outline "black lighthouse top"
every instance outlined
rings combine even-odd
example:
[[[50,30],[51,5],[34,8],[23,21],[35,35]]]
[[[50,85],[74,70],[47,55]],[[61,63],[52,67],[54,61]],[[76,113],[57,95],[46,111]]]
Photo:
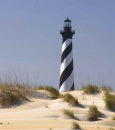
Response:
[[[60,31],[60,33],[63,37],[72,38],[72,37],[75,33],[75,31],[72,31],[71,27],[72,28],[71,24],[71,20],[69,20],[68,17],[65,21],[64,19],[64,23],[63,30]]]
[[[67,19],[63,22],[70,22],[72,21],[68,19],[68,16]]]
[[[64,27],[71,27],[71,20],[69,20],[68,17],[65,21],[64,19]]]

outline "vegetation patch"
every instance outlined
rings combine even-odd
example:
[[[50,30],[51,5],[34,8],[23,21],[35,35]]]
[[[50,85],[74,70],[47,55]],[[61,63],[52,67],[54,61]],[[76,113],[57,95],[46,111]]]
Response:
[[[70,118],[74,118],[74,112],[66,109],[62,109],[64,110],[62,111],[64,115]]]
[[[95,85],[88,84],[88,85],[82,87],[83,92],[86,94],[92,94],[99,93],[100,92],[99,88]]]
[[[44,90],[46,89],[44,88],[49,86],[44,86],[40,85],[38,88],[38,90]]]
[[[18,84],[0,84],[0,103],[1,107],[5,108],[3,107],[9,107],[13,105],[19,105],[22,101],[27,100],[28,91],[30,90],[26,90],[22,85]]]
[[[39,85],[38,90],[45,90],[49,92],[50,92],[51,96],[52,99],[56,99],[59,98],[60,94],[58,90],[50,86],[40,86]]]
[[[114,128],[109,128],[109,130],[115,130]]]
[[[111,119],[115,121],[115,116]]]
[[[114,95],[107,93],[105,94],[105,98],[104,102],[105,100],[105,105],[108,110],[115,111],[115,93]]]
[[[98,118],[99,116],[100,118],[101,114],[98,110],[96,106],[91,106],[89,109],[89,115],[88,120],[91,121],[96,121]]]
[[[101,88],[101,90],[108,93],[108,92],[112,92],[113,90],[110,86],[106,86],[104,84]]]
[[[48,108],[48,105],[45,105],[45,108]]]
[[[80,125],[76,122],[74,122],[76,121],[72,122],[72,128],[75,129],[81,129]]]
[[[78,99],[74,99],[76,98],[72,96],[72,95],[68,93],[64,95],[63,96],[64,101],[69,103],[70,104],[74,106],[78,106],[79,104]]]

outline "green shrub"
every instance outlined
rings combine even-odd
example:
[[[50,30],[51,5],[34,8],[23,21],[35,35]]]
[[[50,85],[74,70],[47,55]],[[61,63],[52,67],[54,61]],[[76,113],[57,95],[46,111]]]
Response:
[[[81,129],[81,128],[77,122],[72,122],[72,128],[75,129]]]
[[[89,115],[88,120],[91,121],[96,121],[98,118],[99,116],[100,118],[101,114],[98,110],[96,106],[91,106],[89,109]]]
[[[63,96],[64,101],[65,101],[72,105],[77,106],[79,105],[78,100],[74,98],[71,94],[68,93],[64,95]]]
[[[108,110],[115,111],[115,95],[114,95],[107,93],[105,94],[105,98],[104,102],[105,100],[105,105]]]
[[[88,84],[90,85],[83,86],[82,89],[83,90],[85,94],[94,94],[99,92],[99,88],[95,85],[94,85]]]
[[[48,86],[43,86],[45,87],[41,86],[37,88],[39,89],[37,90],[45,90],[49,92],[50,92],[51,96],[52,99],[56,99],[59,98],[60,94],[58,90],[52,87]]]
[[[74,118],[74,113],[75,112],[64,109],[63,112],[64,115],[71,118]]]

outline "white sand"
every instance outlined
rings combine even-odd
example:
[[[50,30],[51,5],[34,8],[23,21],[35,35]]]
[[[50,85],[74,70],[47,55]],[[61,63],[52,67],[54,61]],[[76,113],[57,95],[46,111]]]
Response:
[[[105,109],[105,105],[103,99],[103,93],[95,95],[84,95],[83,96],[82,91],[71,91],[73,92],[68,92],[74,96],[79,98],[78,99],[80,103],[83,107],[72,107],[67,103],[62,101],[62,99],[51,100],[47,99],[31,98],[31,101],[16,107],[4,109],[0,109],[0,122],[4,124],[0,124],[0,130],[44,130],[48,130],[51,128],[54,130],[70,130],[72,126],[72,122],[75,121],[79,123],[82,128],[84,128],[84,130],[109,130],[109,128],[114,128],[115,130],[115,121],[112,120],[112,117],[115,116],[115,112],[112,112]],[[86,120],[87,118],[88,110],[89,106],[93,105],[93,104],[97,106],[100,112],[102,112],[105,116],[105,118],[100,118],[100,120],[94,122],[90,122]],[[62,115],[62,110],[65,109],[73,110],[75,114],[76,120],[74,119],[68,119]]]

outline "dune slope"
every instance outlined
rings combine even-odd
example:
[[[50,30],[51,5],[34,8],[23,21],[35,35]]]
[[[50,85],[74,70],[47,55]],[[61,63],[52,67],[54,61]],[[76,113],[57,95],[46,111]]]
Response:
[[[30,102],[25,103],[19,106],[10,108],[2,109],[0,109],[0,129],[3,130],[29,130],[47,130],[51,129],[58,130],[68,130],[72,129],[72,122],[75,121],[79,123],[81,127],[85,130],[95,130],[99,129],[104,130],[109,130],[109,128],[114,128],[115,130],[115,121],[112,120],[112,117],[115,116],[115,112],[113,112],[106,110],[105,105],[103,99],[103,93],[98,94],[94,95],[84,95],[83,96],[82,91],[72,91],[68,93],[70,93],[75,97],[77,97],[80,103],[80,107],[73,107],[68,104],[61,99],[52,100],[49,98],[39,98],[39,96],[30,99]],[[91,122],[87,121],[88,109],[91,105],[96,105],[101,113],[103,113],[104,116],[98,119],[100,120],[93,122]],[[63,116],[62,111],[64,109],[66,109],[74,111],[76,119],[69,119]],[[61,94],[65,94],[67,92],[65,92]],[[39,92],[40,94],[42,93],[40,92]]]

